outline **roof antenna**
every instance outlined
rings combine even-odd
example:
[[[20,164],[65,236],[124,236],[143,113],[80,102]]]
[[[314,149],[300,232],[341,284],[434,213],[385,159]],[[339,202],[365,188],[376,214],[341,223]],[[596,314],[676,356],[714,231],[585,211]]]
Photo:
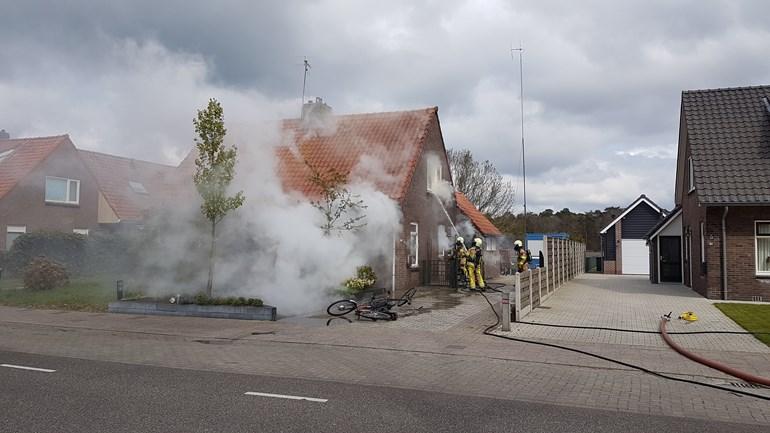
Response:
[[[301,102],[304,106],[305,101],[306,83],[308,72],[311,68],[311,65],[308,60],[306,56],[305,55],[303,63],[304,69],[303,83],[302,92],[302,98]]]
[[[513,60],[514,51],[518,51],[519,55],[520,77],[520,94],[521,126],[521,149],[522,161],[523,193],[524,216],[523,221],[524,242],[526,242],[527,232],[527,209],[526,186],[526,176],[525,153],[524,130],[524,104],[523,81],[523,53],[524,51],[522,42],[520,41],[520,48],[511,48],[511,56]]]

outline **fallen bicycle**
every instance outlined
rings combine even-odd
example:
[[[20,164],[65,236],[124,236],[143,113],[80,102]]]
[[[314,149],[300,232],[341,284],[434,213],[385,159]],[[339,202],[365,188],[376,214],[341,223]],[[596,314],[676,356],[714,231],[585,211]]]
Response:
[[[398,314],[390,310],[394,307],[399,306],[410,305],[417,289],[413,288],[403,294],[400,298],[394,299],[373,295],[367,303],[360,303],[355,300],[349,299],[336,301],[327,307],[327,313],[335,317],[342,317],[354,311],[357,319],[364,318],[374,321],[381,320],[397,320]]]

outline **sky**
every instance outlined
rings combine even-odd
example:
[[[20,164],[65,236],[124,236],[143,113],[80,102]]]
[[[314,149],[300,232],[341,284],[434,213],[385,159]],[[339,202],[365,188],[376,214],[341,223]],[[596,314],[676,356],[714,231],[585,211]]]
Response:
[[[228,127],[253,127],[263,121],[296,116],[300,112],[304,57],[312,64],[307,80],[307,98],[322,97],[338,114],[400,110],[437,106],[446,147],[471,150],[478,159],[490,159],[517,187],[515,211],[522,210],[521,130],[519,56],[510,48],[523,46],[524,124],[528,208],[532,211],[568,208],[579,211],[626,205],[643,193],[665,208],[672,208],[681,90],[770,84],[770,1],[458,1],[236,1],[78,1],[0,0],[0,125],[14,137],[69,134],[77,147],[159,162],[177,164],[192,146],[194,113],[213,96],[222,102]]]

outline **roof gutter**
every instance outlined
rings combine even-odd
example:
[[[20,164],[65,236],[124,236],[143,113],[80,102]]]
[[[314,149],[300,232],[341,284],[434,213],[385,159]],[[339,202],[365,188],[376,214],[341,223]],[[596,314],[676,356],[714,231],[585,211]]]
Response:
[[[729,210],[729,206],[725,206],[724,209],[721,222],[722,224],[722,240],[721,244],[722,260],[722,299],[727,301],[727,281],[728,283],[727,274],[727,247],[726,224],[726,220]]]

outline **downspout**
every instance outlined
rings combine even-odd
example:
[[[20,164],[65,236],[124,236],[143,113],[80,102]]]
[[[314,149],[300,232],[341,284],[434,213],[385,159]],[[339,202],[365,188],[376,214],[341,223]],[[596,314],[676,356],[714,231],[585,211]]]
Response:
[[[721,221],[722,225],[722,258],[722,299],[727,301],[727,247],[726,224],[726,218],[729,210],[729,206],[725,206]]]
[[[396,291],[396,248],[397,244],[396,237],[396,232],[394,229],[393,236],[393,240],[392,263],[392,284],[391,293],[390,297],[394,298]]]

